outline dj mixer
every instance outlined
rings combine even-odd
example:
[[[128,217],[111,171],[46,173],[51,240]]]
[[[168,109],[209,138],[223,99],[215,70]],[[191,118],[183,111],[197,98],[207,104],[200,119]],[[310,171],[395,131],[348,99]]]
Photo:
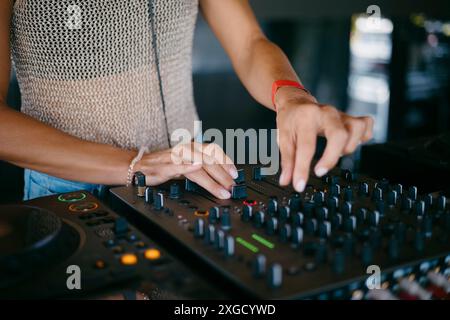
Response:
[[[222,297],[188,269],[126,220],[110,209],[88,192],[80,191],[39,198],[21,204],[0,206],[0,298],[12,299],[17,298],[29,299],[95,297],[112,292],[123,292],[133,288],[145,293],[152,299],[161,299]],[[75,273],[79,270],[80,286],[76,286]]]
[[[183,254],[183,262],[200,264],[203,277],[213,275],[231,285],[232,292],[252,298],[281,299],[448,299],[450,290],[450,211],[445,196],[438,194],[421,194],[416,187],[391,184],[387,179],[375,180],[344,170],[335,169],[323,178],[311,177],[306,190],[299,194],[289,187],[279,187],[278,176],[263,176],[259,166],[241,166],[230,200],[218,200],[191,181],[172,181],[157,187],[146,187],[144,174],[136,173],[134,186],[112,188],[113,202],[130,211],[133,216],[151,229],[152,234],[169,246],[173,246],[173,252]],[[378,280],[373,283],[372,271],[378,268],[381,272]]]

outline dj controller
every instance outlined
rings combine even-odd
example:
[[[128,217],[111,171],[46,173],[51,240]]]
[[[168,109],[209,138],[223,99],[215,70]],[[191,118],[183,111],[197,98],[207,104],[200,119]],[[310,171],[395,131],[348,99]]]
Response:
[[[0,206],[0,298],[11,299],[78,298],[96,298],[103,288],[112,293],[124,287],[144,292],[152,299],[203,298],[216,295],[202,280],[195,277],[189,270],[151,240],[89,193],[80,191],[35,199],[22,204]],[[79,287],[71,286],[77,282],[72,276],[76,276],[75,271],[79,270]]]
[[[230,200],[218,200],[190,180],[171,181],[156,187],[146,187],[143,173],[136,173],[133,186],[112,188],[110,208],[86,191],[60,194],[0,207],[0,298],[92,297],[101,292],[113,292],[125,287],[144,292],[152,299],[214,299],[237,298],[282,299],[450,299],[450,209],[445,196],[439,193],[421,194],[416,187],[390,183],[387,179],[376,180],[344,170],[335,169],[323,178],[311,177],[306,190],[299,194],[289,187],[279,187],[278,176],[264,176],[260,166],[241,166]],[[74,265],[81,271],[81,290],[69,287]]]
[[[391,184],[387,179],[373,180],[346,170],[335,170],[323,178],[311,177],[305,192],[298,194],[293,189],[278,186],[278,176],[263,176],[259,166],[245,166],[240,168],[230,200],[218,200],[191,181],[169,183],[156,187],[145,187],[145,175],[138,173],[135,177],[136,186],[115,188],[111,192],[122,210],[129,208],[134,216],[140,217],[141,225],[147,225],[154,234],[159,234],[160,241],[172,246],[173,250],[188,256],[183,260],[200,262],[204,276],[212,274],[235,287],[233,292],[252,298],[280,299],[450,299],[450,213],[445,196],[437,194],[420,194],[416,187]],[[380,270],[379,279],[372,283],[371,270]]]

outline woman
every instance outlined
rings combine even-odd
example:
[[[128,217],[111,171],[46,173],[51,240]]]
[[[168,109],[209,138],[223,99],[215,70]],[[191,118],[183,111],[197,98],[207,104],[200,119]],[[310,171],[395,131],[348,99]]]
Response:
[[[127,184],[135,171],[142,171],[147,177],[147,185],[156,185],[175,177],[185,176],[203,187],[219,198],[229,198],[236,170],[233,164],[217,161],[213,163],[173,162],[169,136],[175,129],[184,128],[192,132],[194,122],[197,118],[193,98],[191,67],[192,40],[199,7],[229,56],[239,77],[252,96],[265,107],[276,110],[282,170],[280,185],[292,184],[299,193],[305,188],[318,134],[327,137],[327,147],[314,169],[316,176],[322,176],[335,165],[341,155],[353,152],[358,144],[371,138],[373,123],[369,117],[352,117],[337,111],[334,107],[319,104],[311,94],[302,88],[300,81],[283,52],[263,35],[247,0],[136,0],[132,1],[114,0],[105,1],[71,0],[7,0],[0,3],[0,158],[25,168],[25,199],[56,193],[82,189],[101,192],[104,185]],[[22,113],[16,112],[7,106],[6,101],[11,63],[10,55],[15,66],[22,97]],[[140,148],[147,148],[150,152],[136,156]],[[197,145],[192,145],[194,152],[203,153]]]

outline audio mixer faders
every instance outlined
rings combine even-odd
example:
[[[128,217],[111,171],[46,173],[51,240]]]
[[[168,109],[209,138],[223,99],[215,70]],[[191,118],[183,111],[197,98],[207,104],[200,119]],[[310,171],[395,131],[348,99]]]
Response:
[[[234,287],[249,297],[262,298],[375,299],[409,299],[448,298],[450,290],[448,279],[450,275],[450,213],[445,196],[437,194],[421,195],[416,187],[392,184],[387,180],[373,180],[345,170],[334,170],[322,178],[311,177],[305,192],[299,194],[289,187],[279,187],[277,176],[262,176],[260,166],[242,166],[232,192],[232,200],[218,200],[191,181],[173,181],[157,187],[145,187],[145,179],[138,173],[135,181],[139,185],[112,189],[112,194],[165,236],[170,238],[194,260],[203,264],[205,269],[216,272]],[[369,265],[381,269],[380,289],[369,291],[366,281],[370,275],[366,272]]]

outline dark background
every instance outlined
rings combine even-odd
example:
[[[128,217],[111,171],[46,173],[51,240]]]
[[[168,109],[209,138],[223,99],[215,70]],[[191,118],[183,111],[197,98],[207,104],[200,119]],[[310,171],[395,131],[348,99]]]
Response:
[[[449,81],[450,59],[450,15],[448,1],[377,1],[386,26],[385,32],[376,34],[358,27],[358,17],[366,19],[366,8],[374,2],[349,0],[345,1],[318,0],[312,1],[285,0],[253,0],[252,4],[259,20],[269,38],[280,46],[288,55],[306,87],[323,103],[328,103],[354,115],[369,114],[376,118],[375,138],[371,143],[381,143],[387,141],[400,141],[438,135],[450,131]],[[200,17],[197,27],[194,48],[194,79],[196,103],[204,128],[275,128],[274,114],[256,103],[243,88],[233,71],[230,62],[204,21]],[[0,163],[0,202],[20,200],[23,185],[22,170],[4,163]],[[20,94],[13,76],[8,101],[13,108],[20,109]],[[354,156],[344,159],[342,165],[350,167],[358,166],[361,157],[358,151]],[[367,172],[374,166],[367,160]],[[386,165],[381,163],[376,166],[382,169]],[[412,170],[422,171],[416,165]],[[444,162],[444,170],[448,163]]]

